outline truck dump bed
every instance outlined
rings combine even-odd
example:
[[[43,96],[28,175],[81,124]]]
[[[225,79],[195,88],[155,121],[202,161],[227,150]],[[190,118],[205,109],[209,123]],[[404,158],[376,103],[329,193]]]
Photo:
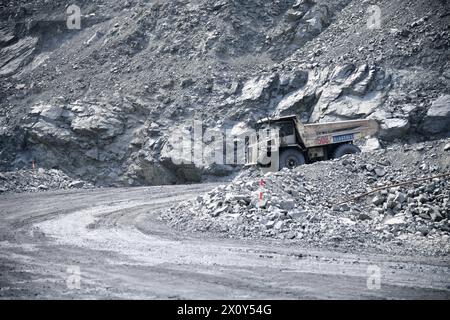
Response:
[[[366,120],[356,120],[333,122],[310,124],[303,125],[300,121],[296,121],[297,129],[306,147],[311,147],[357,140],[369,136],[374,135],[378,129],[378,123],[374,120]]]

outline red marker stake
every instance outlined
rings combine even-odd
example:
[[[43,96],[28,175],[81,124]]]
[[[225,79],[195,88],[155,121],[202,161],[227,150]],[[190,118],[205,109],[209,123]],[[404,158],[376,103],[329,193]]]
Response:
[[[34,172],[35,169],[35,160],[32,160],[32,168]]]
[[[266,186],[265,185],[265,181],[262,179],[260,179],[260,187]]]
[[[260,179],[259,186],[260,186],[259,199],[260,204],[258,209],[260,210],[261,203],[263,199],[263,193],[262,189],[265,185],[265,181],[262,179]]]

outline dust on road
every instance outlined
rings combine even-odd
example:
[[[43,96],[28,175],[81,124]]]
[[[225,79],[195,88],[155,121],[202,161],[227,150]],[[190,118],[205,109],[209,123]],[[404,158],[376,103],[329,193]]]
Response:
[[[74,191],[55,191],[30,194],[12,194],[0,196],[0,298],[80,298],[84,299],[105,298],[140,298],[171,299],[186,298],[263,299],[416,298],[450,299],[450,270],[447,258],[396,257],[387,255],[336,252],[299,247],[283,241],[223,240],[208,234],[193,234],[172,230],[159,220],[156,212],[176,202],[188,199],[213,188],[218,184],[132,188],[115,188]],[[378,287],[377,273],[372,270],[379,270],[380,279]]]

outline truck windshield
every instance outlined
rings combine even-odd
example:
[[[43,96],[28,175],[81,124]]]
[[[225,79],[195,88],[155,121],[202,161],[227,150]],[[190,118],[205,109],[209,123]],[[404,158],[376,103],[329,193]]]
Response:
[[[293,126],[291,122],[280,122],[282,123],[277,123],[276,126],[279,129],[279,133],[280,137],[284,137],[288,136],[293,135]]]
[[[262,130],[277,129],[280,137],[284,137],[289,136],[294,134],[293,122],[277,122],[275,123],[263,123],[256,126],[256,130],[258,131]]]

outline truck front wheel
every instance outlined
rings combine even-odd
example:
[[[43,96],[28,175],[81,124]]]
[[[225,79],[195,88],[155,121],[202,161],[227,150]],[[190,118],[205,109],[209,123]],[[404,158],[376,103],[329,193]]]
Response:
[[[284,168],[288,168],[291,169],[300,165],[305,164],[305,158],[303,154],[298,150],[294,149],[287,149],[282,152],[280,156],[279,163],[280,170]]]
[[[358,147],[352,144],[343,144],[336,148],[336,149],[333,154],[333,157],[334,159],[339,158],[346,154],[351,154],[360,153],[361,151]]]

